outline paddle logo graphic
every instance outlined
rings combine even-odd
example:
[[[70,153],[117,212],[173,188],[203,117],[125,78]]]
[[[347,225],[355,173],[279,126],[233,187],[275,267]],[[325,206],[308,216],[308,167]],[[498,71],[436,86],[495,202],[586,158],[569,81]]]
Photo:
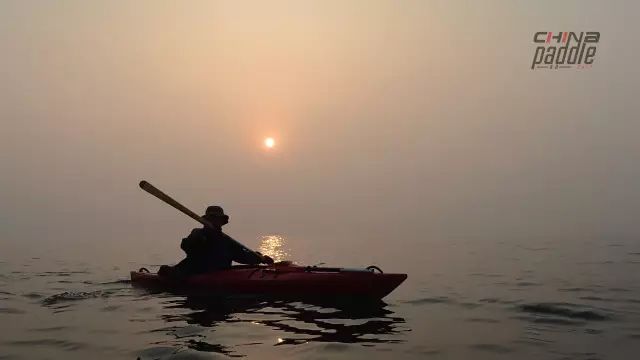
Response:
[[[534,45],[536,45],[531,65],[531,70],[544,69],[587,69],[591,68],[595,60],[598,45],[600,38],[600,32],[586,31],[588,32],[558,32],[543,31],[534,33],[533,40]]]

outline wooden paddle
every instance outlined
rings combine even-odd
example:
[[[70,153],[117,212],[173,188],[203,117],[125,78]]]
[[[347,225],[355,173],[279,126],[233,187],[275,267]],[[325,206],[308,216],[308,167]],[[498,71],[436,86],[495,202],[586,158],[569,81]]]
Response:
[[[175,208],[203,225],[207,227],[214,228],[214,226],[208,221],[195,213],[172,198],[143,179],[139,184],[140,188]],[[229,236],[225,234],[224,235],[248,253],[254,256],[262,262],[265,260],[263,256],[248,248],[234,239]]]

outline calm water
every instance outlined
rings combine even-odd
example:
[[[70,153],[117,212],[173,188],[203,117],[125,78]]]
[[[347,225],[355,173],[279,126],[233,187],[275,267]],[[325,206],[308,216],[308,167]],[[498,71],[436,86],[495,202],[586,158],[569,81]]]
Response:
[[[544,240],[526,242],[477,242],[450,239],[425,243],[423,250],[404,253],[397,249],[387,254],[375,254],[370,259],[387,271],[408,272],[410,278],[381,304],[349,308],[335,305],[241,299],[225,300],[191,298],[133,288],[127,279],[129,270],[144,266],[155,268],[165,259],[176,257],[177,251],[142,256],[131,252],[89,262],[79,256],[53,252],[34,256],[28,253],[0,259],[0,359],[208,359],[225,358],[386,359],[390,358],[481,359],[633,359],[640,350],[640,243],[636,241],[591,241],[559,242]],[[297,240],[272,236],[261,239],[260,249],[280,259],[290,259],[307,263],[318,259],[296,248]],[[369,265],[361,261],[362,255],[352,251],[335,251],[329,260],[345,265]],[[379,260],[402,257],[402,261]]]

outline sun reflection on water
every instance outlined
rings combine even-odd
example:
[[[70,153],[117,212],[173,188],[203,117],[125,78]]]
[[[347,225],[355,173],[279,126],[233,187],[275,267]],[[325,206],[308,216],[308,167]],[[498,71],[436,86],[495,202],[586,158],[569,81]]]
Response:
[[[275,262],[286,260],[290,256],[285,247],[285,240],[282,236],[278,235],[266,235],[261,237],[259,248],[259,250],[262,254],[270,256]]]

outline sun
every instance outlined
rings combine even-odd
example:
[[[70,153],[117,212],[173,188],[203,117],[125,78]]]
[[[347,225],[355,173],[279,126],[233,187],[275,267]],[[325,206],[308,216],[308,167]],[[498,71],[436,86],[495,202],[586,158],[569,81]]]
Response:
[[[266,137],[268,138],[265,138],[264,143],[265,146],[270,149],[274,147],[275,146],[275,142],[274,138],[270,137]]]

